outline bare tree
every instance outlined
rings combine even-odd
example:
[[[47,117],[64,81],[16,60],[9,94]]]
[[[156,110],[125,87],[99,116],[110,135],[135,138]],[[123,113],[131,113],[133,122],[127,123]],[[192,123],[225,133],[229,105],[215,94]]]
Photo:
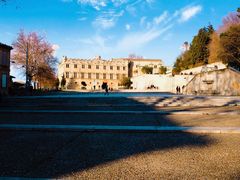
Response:
[[[223,18],[222,23],[223,23],[219,28],[218,33],[222,33],[228,30],[230,26],[231,26],[235,25],[240,24],[239,12],[231,12],[233,13],[229,13],[226,17]]]
[[[51,44],[46,41],[43,37],[39,36],[36,32],[32,32],[28,34],[25,34],[23,30],[21,30],[16,40],[12,44],[14,49],[13,52],[13,58],[17,65],[22,65],[22,67],[26,68],[26,56],[28,56],[28,76],[31,83],[31,80],[39,81],[40,82],[43,76],[47,76],[52,77],[53,76],[49,74],[54,74],[54,68],[57,62],[57,59],[53,57],[54,50]]]

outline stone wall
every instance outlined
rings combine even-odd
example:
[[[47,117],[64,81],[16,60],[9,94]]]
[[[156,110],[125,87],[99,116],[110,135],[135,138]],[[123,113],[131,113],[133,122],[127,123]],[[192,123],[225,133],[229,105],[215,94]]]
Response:
[[[181,71],[180,74],[194,74],[194,75],[199,73],[204,72],[215,70],[219,70],[227,68],[226,67],[226,65],[221,62],[216,62],[214,63],[208,64],[201,66],[200,66],[193,68]]]
[[[226,68],[228,69],[216,70],[198,74],[189,82],[184,90],[184,94],[193,95],[240,95],[240,72],[230,68]]]
[[[132,82],[133,82],[132,86],[134,90],[144,91],[145,90],[150,89],[161,92],[170,92],[175,93],[176,91],[176,87],[178,86],[182,88],[182,87],[187,85],[187,83],[195,76],[191,75],[177,75],[173,76],[169,75],[153,75],[145,74],[147,75],[143,75],[131,78]]]

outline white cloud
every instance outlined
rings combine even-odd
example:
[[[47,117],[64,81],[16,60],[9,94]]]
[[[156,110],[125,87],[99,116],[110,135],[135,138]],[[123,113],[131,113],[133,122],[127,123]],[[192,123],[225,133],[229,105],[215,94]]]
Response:
[[[109,5],[110,4],[111,4],[115,7],[118,7],[129,2],[128,0],[78,0],[76,1],[80,4],[87,5],[93,6],[92,7],[98,11],[99,11],[103,8]],[[64,0],[67,1],[72,1],[70,0]]]
[[[202,6],[198,5],[199,6],[189,5],[187,6],[172,12],[172,13],[165,11],[155,17],[147,17],[147,15],[143,16],[139,19],[139,27],[141,27],[141,30],[133,32],[132,27],[132,21],[122,25],[127,31],[124,35],[119,34],[111,39],[106,35],[100,33],[102,33],[101,29],[108,29],[114,27],[117,23],[120,17],[122,17],[126,13],[126,8],[133,8],[133,13],[139,3],[149,3],[154,1],[140,0],[135,0],[130,4],[124,5],[124,8],[120,7],[118,9],[125,9],[120,11],[115,7],[108,9],[108,7],[101,11],[97,13],[97,17],[95,19],[92,24],[96,29],[97,35],[84,39],[78,40],[83,48],[86,48],[86,52],[91,49],[89,53],[101,54],[105,54],[124,53],[134,51],[140,48],[145,46],[152,41],[155,40],[169,41],[173,36],[169,31],[174,25],[179,22],[183,22],[188,20],[194,16],[202,10]],[[120,6],[128,1],[126,0],[102,0],[98,1],[91,1],[94,6],[101,8],[110,3],[115,3],[115,6]],[[105,2],[102,4],[94,4],[94,3]],[[90,3],[89,0],[84,1]],[[81,0],[82,2],[85,0]]]
[[[116,6],[117,7],[122,5],[128,2],[128,0],[111,0],[115,7]]]
[[[133,48],[137,48],[141,47],[145,45],[151,41],[159,37],[173,26],[172,24],[169,25],[163,28],[157,29],[158,28],[153,28],[147,31],[143,32],[137,32],[128,34],[121,39],[117,44],[117,50],[121,51],[132,50]]]
[[[81,4],[89,5],[93,7],[95,9],[99,11],[100,10],[102,10],[100,9],[107,6],[107,0],[77,0],[78,3]]]
[[[56,56],[57,50],[61,48],[60,47],[58,44],[53,44],[52,47],[53,51],[54,49],[53,56]]]
[[[123,10],[118,13],[117,14],[114,10],[110,10],[110,11],[103,12],[103,14],[99,15],[92,23],[95,27],[99,29],[99,28],[102,29],[108,29],[114,27],[119,17],[123,16],[124,12]]]
[[[198,5],[196,6],[194,6],[188,7],[183,10],[182,9],[181,15],[179,21],[179,22],[183,22],[187,21],[191,18],[193,17],[200,12],[201,12],[202,8],[202,6]]]
[[[114,19],[111,18],[109,19],[102,17],[98,17],[98,19],[97,17],[93,23],[93,25],[97,28],[108,29],[115,26],[115,22]]]
[[[140,22],[140,26],[143,26],[145,23],[145,21],[147,17],[146,16],[142,16],[144,17],[141,17]]]
[[[166,20],[167,16],[168,18],[168,13],[169,12],[165,11],[159,16],[154,18],[154,22],[157,26],[158,25],[165,20]]]
[[[130,30],[131,28],[132,27],[128,24],[125,25],[126,30]]]

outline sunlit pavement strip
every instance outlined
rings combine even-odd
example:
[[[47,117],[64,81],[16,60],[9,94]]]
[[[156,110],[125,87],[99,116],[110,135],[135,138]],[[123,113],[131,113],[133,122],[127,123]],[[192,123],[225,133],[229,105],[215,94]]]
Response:
[[[103,113],[116,114],[120,113],[129,114],[153,114],[172,115],[184,115],[188,114],[193,115],[205,115],[203,114],[210,115],[236,115],[240,114],[240,111],[221,112],[216,112],[198,111],[177,111],[173,112],[169,111],[157,111],[159,110],[149,111],[146,110],[142,111],[124,111],[106,110],[0,110],[0,113]]]
[[[67,131],[81,131],[85,132],[90,131],[90,132],[99,131],[117,131],[122,132],[120,131],[126,132],[124,131],[131,132],[178,132],[199,133],[240,133],[240,127],[190,127],[168,126],[137,126],[125,126],[93,125],[41,125],[19,124],[1,124],[0,127],[1,130],[18,130],[23,131],[21,130],[40,131],[60,131],[58,130]]]

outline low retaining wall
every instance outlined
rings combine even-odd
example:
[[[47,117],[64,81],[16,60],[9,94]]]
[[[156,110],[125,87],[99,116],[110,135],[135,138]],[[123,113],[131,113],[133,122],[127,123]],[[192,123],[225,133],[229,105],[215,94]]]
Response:
[[[227,69],[211,71],[210,72],[200,73],[196,75],[195,76],[186,86],[184,90],[184,94],[191,95],[225,95],[236,96],[240,95],[240,72],[237,71],[233,69],[227,68]]]

